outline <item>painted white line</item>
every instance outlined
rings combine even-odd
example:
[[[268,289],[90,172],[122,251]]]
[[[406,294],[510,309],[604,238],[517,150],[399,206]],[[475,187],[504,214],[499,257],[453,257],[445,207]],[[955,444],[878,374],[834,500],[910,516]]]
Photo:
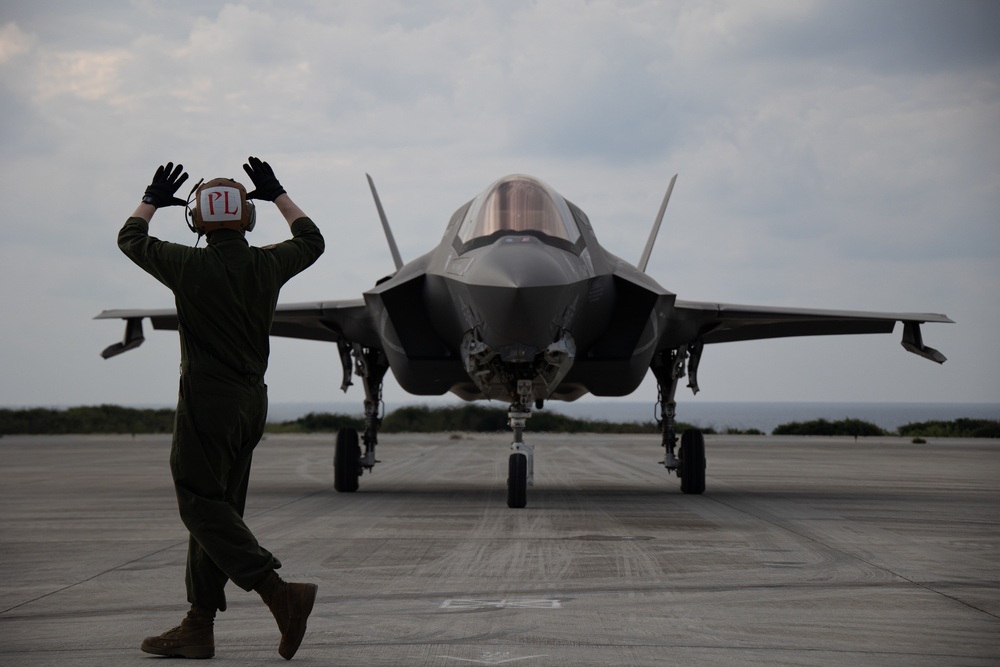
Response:
[[[484,652],[480,659],[474,659],[462,658],[451,656],[436,656],[439,658],[447,659],[470,663],[479,664],[497,665],[536,658],[544,657],[548,654],[543,654],[511,658],[509,652]]]
[[[517,608],[544,609],[561,609],[561,602],[557,599],[508,599],[494,600],[472,599],[447,599],[440,605],[440,609],[455,610],[494,609]]]

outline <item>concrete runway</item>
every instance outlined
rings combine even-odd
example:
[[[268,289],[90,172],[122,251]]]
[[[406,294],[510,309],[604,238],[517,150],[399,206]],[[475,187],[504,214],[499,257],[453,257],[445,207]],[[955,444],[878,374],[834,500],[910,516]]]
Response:
[[[916,446],[905,440],[708,436],[707,494],[686,497],[661,466],[657,436],[546,436],[528,432],[528,441],[536,445],[536,481],[524,510],[507,509],[505,485],[509,435],[384,435],[374,475],[365,474],[356,494],[337,494],[332,487],[332,436],[270,436],[258,447],[246,517],[263,544],[281,558],[286,579],[318,582],[320,595],[296,663],[320,665],[934,665],[1000,665],[1000,441],[944,440]],[[176,625],[186,610],[183,581],[186,533],[176,514],[167,464],[169,436],[0,437],[0,665],[150,665],[161,659],[139,652],[140,640]],[[278,664],[276,626],[257,596],[229,586],[230,609],[216,620],[216,661],[239,665]]]

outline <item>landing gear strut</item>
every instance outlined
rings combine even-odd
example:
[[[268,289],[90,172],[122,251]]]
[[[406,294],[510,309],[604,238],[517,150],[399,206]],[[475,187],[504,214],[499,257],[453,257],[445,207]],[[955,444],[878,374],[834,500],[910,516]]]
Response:
[[[385,375],[389,368],[388,361],[382,351],[371,349],[355,344],[352,349],[341,349],[341,356],[345,363],[345,379],[343,389],[350,385],[348,370],[350,355],[353,354],[355,374],[362,378],[365,394],[364,406],[365,416],[365,426],[361,438],[365,446],[364,456],[361,455],[357,431],[351,428],[338,430],[334,459],[334,487],[339,492],[355,492],[359,486],[359,479],[365,469],[371,471],[378,461],[375,457],[378,430],[381,425],[382,387]]]
[[[681,491],[686,494],[702,494],[705,489],[705,479],[706,459],[703,433],[696,429],[685,430],[680,440],[680,450],[675,454],[677,443],[676,404],[675,395],[679,380],[686,376],[685,367],[690,375],[688,386],[694,393],[698,393],[697,370],[702,350],[702,343],[698,341],[689,346],[685,344],[673,350],[665,350],[657,354],[651,368],[658,382],[662,444],[665,450],[664,466],[670,471],[675,471],[681,481]]]
[[[507,505],[511,508],[524,508],[526,504],[527,487],[533,485],[533,446],[523,442],[523,432],[530,414],[530,404],[532,389],[532,380],[517,380],[517,398],[511,402],[508,414],[509,424],[514,433],[514,440],[511,446],[512,452],[509,458],[507,483],[508,491]]]

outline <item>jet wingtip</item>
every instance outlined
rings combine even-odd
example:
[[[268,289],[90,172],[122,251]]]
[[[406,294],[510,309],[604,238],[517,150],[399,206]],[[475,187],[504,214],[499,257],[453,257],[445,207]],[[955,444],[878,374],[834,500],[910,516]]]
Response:
[[[909,321],[904,323],[903,337],[901,343],[906,350],[919,356],[935,362],[942,365],[948,359],[939,351],[924,344],[920,329],[920,322]]]
[[[916,346],[907,341],[903,341],[902,346],[908,351],[921,357],[942,365],[947,361],[947,357],[937,350],[926,346]]]

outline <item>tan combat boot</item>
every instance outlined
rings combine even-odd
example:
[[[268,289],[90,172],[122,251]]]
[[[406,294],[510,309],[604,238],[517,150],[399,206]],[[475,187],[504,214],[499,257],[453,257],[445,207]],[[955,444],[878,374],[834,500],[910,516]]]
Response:
[[[319,587],[315,584],[289,583],[282,580],[273,570],[263,581],[254,588],[261,596],[276,619],[281,636],[278,652],[285,660],[290,660],[299,648],[305,632],[307,619],[313,608]]]
[[[189,658],[212,658],[214,654],[214,640],[213,625],[215,612],[193,605],[180,625],[158,636],[145,638],[141,645],[141,651],[156,655]]]

